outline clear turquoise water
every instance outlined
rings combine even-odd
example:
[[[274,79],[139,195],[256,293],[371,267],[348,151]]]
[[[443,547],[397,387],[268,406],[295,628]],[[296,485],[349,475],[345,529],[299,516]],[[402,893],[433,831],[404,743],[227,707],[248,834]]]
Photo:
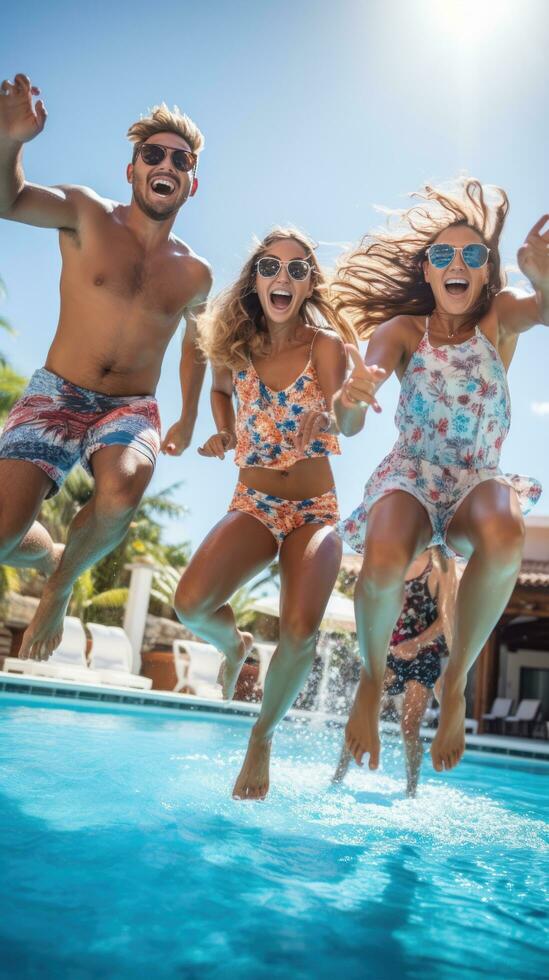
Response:
[[[264,805],[232,802],[230,791],[245,749],[250,721],[207,717],[171,718],[150,712],[129,714],[35,706],[25,701],[0,703],[1,975],[10,977],[111,978],[324,978],[519,978],[546,976],[548,830],[543,820],[548,767],[468,758],[456,771],[439,778],[425,764],[425,780],[416,802],[404,799],[402,757],[397,741],[387,738],[382,772],[371,774],[354,770],[342,789],[329,787],[341,735],[338,731],[284,724],[276,740],[272,793]]]

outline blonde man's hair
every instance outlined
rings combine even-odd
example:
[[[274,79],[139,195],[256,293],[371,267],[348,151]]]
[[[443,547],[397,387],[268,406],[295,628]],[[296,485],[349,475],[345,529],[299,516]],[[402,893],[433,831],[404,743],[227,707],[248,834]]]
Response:
[[[252,251],[236,281],[210,303],[198,322],[198,342],[202,351],[215,367],[227,367],[237,372],[247,365],[250,355],[264,356],[270,349],[270,337],[255,287],[257,261],[276,241],[291,240],[301,246],[310,264],[313,288],[312,295],[303,302],[300,313],[304,324],[331,329],[345,341],[356,345],[357,341],[353,329],[334,311],[329,292],[329,283],[316,257],[312,241],[301,231],[293,227],[275,227],[261,242],[255,238]]]
[[[422,274],[426,251],[441,232],[450,227],[463,226],[475,231],[490,249],[489,264],[489,280],[473,313],[479,319],[487,312],[495,295],[505,284],[505,274],[501,267],[499,243],[509,205],[505,191],[500,187],[482,184],[474,178],[462,177],[448,185],[437,187],[426,185],[411,196],[419,201],[408,209],[395,211],[380,209],[388,215],[388,225],[369,234],[339,261],[333,288],[335,311],[350,321],[361,339],[368,339],[378,325],[398,315],[431,315],[435,305],[433,292]]]
[[[133,156],[134,163],[140,146],[150,137],[159,133],[166,132],[174,133],[184,139],[190,147],[191,151],[198,155],[204,147],[204,137],[201,131],[194,121],[176,106],[171,109],[164,102],[150,109],[149,115],[142,117],[130,126],[127,133],[127,138],[135,144]]]

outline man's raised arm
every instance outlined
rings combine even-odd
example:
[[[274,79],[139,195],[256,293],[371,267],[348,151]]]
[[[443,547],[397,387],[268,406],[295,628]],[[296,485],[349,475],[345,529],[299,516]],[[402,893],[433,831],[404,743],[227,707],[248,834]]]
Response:
[[[61,187],[44,187],[26,183],[22,163],[22,145],[33,139],[42,132],[47,118],[46,110],[42,99],[33,102],[39,91],[24,74],[17,74],[13,82],[5,80],[0,87],[0,217],[42,227],[77,229],[77,198],[83,193],[79,188]]]

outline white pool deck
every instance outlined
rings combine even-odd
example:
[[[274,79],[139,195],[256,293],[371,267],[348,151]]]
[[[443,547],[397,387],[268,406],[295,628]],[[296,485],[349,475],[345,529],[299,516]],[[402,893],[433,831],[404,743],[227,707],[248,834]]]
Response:
[[[236,718],[252,718],[259,713],[260,705],[248,702],[225,702],[219,699],[210,700],[190,695],[159,691],[138,691],[130,688],[45,678],[31,675],[15,675],[0,670],[0,706],[30,695],[41,706],[66,704],[68,708],[71,702],[108,711],[119,711],[152,710],[173,718],[178,713],[196,712],[203,715],[216,714]],[[467,749],[471,752],[549,762],[549,742],[539,739],[530,739],[492,735],[478,735],[466,734]],[[294,710],[289,712],[286,722],[303,722],[316,727],[326,724],[342,728],[345,722],[344,716]],[[382,722],[382,731],[398,735],[400,729],[397,723]],[[427,741],[431,741],[436,733],[435,729],[423,728],[420,735]]]

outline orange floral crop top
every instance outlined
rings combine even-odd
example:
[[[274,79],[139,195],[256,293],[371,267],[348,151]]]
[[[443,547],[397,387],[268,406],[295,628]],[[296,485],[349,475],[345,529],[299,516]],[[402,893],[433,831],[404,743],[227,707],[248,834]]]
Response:
[[[267,467],[277,469],[288,469],[301,459],[340,454],[338,439],[334,434],[318,434],[301,454],[296,450],[294,440],[299,428],[301,414],[309,410],[329,411],[310,356],[304,370],[293,383],[281,391],[271,389],[261,381],[251,361],[247,368],[233,374],[233,389],[237,404],[235,463],[241,467]]]

